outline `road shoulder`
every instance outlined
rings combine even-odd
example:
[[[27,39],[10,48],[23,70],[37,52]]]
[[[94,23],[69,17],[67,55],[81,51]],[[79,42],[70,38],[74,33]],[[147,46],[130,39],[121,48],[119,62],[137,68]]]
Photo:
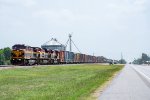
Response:
[[[88,100],[98,100],[100,95],[104,92],[102,91],[105,91],[106,90],[108,86],[110,86],[112,82],[115,78],[119,76],[119,75],[122,71],[124,68],[123,69],[117,72],[115,72],[113,76],[108,79],[105,83],[98,88],[87,98],[85,99]]]

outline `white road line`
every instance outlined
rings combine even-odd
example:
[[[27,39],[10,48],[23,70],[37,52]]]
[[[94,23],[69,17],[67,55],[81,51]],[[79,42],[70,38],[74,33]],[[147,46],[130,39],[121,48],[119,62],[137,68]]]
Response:
[[[138,71],[138,66],[134,65],[126,65],[122,71],[118,76],[118,77],[115,78],[110,85],[110,86],[107,87],[106,90],[104,90],[98,99],[101,100],[150,100],[150,85],[149,81],[146,80],[150,80],[149,77],[148,77],[141,72],[139,72],[140,68]]]
[[[148,76],[143,72],[139,70],[137,70],[139,69],[132,66],[133,70],[134,69],[146,79],[148,79],[146,80],[150,82],[150,77]]]

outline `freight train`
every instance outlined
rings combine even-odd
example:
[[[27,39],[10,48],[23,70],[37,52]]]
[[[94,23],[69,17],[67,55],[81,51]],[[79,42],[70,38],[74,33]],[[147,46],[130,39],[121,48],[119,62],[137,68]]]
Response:
[[[42,65],[46,64],[44,65],[55,64],[69,64],[86,63],[105,63],[107,59],[106,58],[101,56],[102,57],[91,56],[93,55],[88,55],[80,53],[76,53],[67,51],[62,51],[46,49],[43,48],[43,49],[39,47],[35,47],[27,46],[23,44],[17,44],[13,46],[12,45],[11,61],[12,65]]]

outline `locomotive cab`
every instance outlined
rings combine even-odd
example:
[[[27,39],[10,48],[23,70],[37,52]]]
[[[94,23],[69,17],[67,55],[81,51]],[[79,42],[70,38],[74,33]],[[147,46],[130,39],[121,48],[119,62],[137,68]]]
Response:
[[[22,50],[12,50],[11,55],[12,56],[11,59],[11,63],[14,65],[23,65],[24,63],[24,51]]]

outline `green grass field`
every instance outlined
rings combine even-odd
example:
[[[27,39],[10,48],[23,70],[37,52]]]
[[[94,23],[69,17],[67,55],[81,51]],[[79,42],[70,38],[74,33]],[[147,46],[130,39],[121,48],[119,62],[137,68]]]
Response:
[[[14,69],[0,70],[0,100],[79,100],[84,97],[85,98],[87,97],[105,82],[116,72],[122,69],[123,67],[124,66],[114,65],[110,66],[106,65],[88,64],[90,65],[79,65],[59,66],[50,66],[44,67],[24,68],[18,68]]]

